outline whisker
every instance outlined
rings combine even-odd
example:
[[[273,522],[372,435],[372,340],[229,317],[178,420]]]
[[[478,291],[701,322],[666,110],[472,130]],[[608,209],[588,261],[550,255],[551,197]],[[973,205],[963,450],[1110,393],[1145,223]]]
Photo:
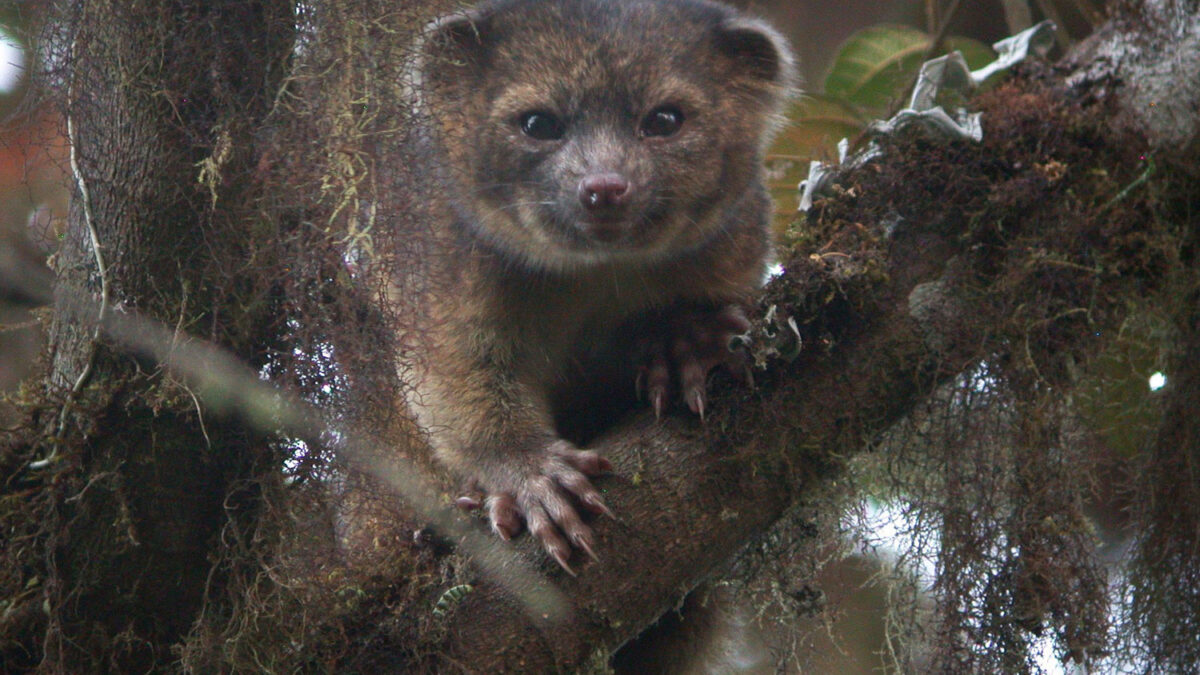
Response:
[[[484,214],[482,214],[484,218],[489,217],[494,214],[509,209],[524,206],[549,206],[554,205],[555,202],[547,200],[545,201],[523,201],[513,202],[501,205],[490,210]]]
[[[477,187],[471,190],[471,194],[477,194],[493,190],[504,188],[526,186],[530,186],[537,187],[543,184],[537,181],[512,181],[510,182],[499,182]]]

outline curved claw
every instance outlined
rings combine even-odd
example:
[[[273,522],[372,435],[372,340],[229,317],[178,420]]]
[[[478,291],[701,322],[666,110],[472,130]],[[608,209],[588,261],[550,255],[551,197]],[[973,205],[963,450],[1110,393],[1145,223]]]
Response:
[[[548,550],[553,558],[559,565],[563,569],[573,577],[578,577],[577,573],[571,568],[566,557],[560,550],[556,549],[552,550],[548,549]]]
[[[701,421],[704,421],[705,405],[705,399],[701,390],[694,390],[688,404],[689,409],[700,417]]]
[[[635,386],[640,394],[644,389],[657,418],[660,419],[672,394],[673,379],[680,397],[688,408],[704,420],[708,407],[706,393],[708,373],[721,366],[740,382],[752,381],[744,352],[730,350],[730,339],[749,330],[751,324],[742,309],[734,304],[710,310],[679,308],[667,316],[661,330],[666,331],[650,337],[639,352],[647,360],[639,369]]]
[[[599,563],[600,559],[593,549],[589,541],[583,537],[575,537],[572,541],[576,546],[581,549],[591,558],[593,562]]]
[[[515,500],[511,494],[502,494],[488,497],[485,501],[492,529],[501,539],[508,541],[520,533],[521,527],[520,513]]]
[[[466,511],[472,511],[480,509],[483,505],[481,501],[473,496],[463,495],[455,499],[455,506],[461,510]]]
[[[589,496],[581,497],[581,501],[588,509],[594,513],[604,515],[613,520],[620,521],[607,506],[601,498]]]
[[[569,563],[573,548],[578,548],[594,561],[599,561],[591,529],[580,518],[578,504],[593,512],[613,516],[589,478],[611,471],[613,467],[611,461],[592,451],[577,450],[566,441],[558,440],[541,449],[537,469],[527,475],[515,477],[508,490],[491,492],[484,501],[492,528],[503,539],[507,540],[520,533],[522,523],[542,545],[547,554],[569,574],[576,575]],[[462,496],[457,502],[465,505],[471,498]]]

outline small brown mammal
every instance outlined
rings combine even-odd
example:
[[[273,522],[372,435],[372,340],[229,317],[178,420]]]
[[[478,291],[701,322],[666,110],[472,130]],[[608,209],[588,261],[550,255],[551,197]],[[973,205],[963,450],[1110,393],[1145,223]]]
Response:
[[[609,512],[590,479],[612,468],[608,461],[561,438],[554,416],[590,369],[579,365],[644,354],[639,384],[659,413],[675,394],[703,415],[707,372],[727,359],[726,339],[748,325],[738,309],[761,286],[770,252],[768,223],[770,204],[762,180],[762,158],[794,73],[786,40],[761,22],[707,0],[500,0],[433,23],[421,45],[416,89],[426,155],[437,160],[430,191],[430,227],[416,283],[393,292],[394,303],[421,307],[419,359],[401,358],[400,371],[412,387],[409,405],[431,437],[437,458],[484,491],[492,528],[505,539],[518,534],[523,523],[566,570],[573,545],[594,557],[592,533],[576,509]],[[614,348],[619,333],[634,336],[631,348]]]

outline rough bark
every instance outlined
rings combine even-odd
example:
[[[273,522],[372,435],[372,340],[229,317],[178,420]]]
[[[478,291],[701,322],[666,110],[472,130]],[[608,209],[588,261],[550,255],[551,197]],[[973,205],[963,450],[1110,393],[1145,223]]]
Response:
[[[1114,4],[1113,18],[1072,50],[1062,64],[1070,70],[1070,80],[1115,103],[1115,121],[1148,140],[1154,147],[1165,150],[1185,150],[1196,143],[1200,130],[1200,117],[1195,113],[1200,106],[1200,80],[1194,76],[1200,69],[1200,16],[1195,5],[1184,0],[1151,0],[1144,2],[1125,1]]]
[[[254,186],[197,180],[199,163],[209,159],[221,170],[244,175],[255,160],[255,126],[268,111],[290,44],[291,8],[288,2],[234,2],[84,2],[62,9],[71,16],[66,111],[75,147],[77,171],[70,226],[58,259],[57,313],[48,336],[53,362],[48,386],[61,403],[61,419],[48,419],[46,433],[60,437],[48,469],[57,472],[57,499],[46,528],[53,533],[47,564],[55,572],[46,591],[50,620],[42,669],[53,672],[147,672],[174,660],[169,647],[188,633],[213,583],[213,544],[230,514],[246,507],[229,499],[231,482],[248,476],[262,447],[257,434],[235,423],[202,419],[186,391],[163,372],[94,340],[94,326],[78,305],[79,289],[89,289],[114,314],[129,306],[164,323],[201,333],[252,363],[260,360],[266,325],[235,272],[248,261],[248,251],[224,246],[223,239],[247,226]],[[89,233],[93,227],[106,268],[104,291]]]

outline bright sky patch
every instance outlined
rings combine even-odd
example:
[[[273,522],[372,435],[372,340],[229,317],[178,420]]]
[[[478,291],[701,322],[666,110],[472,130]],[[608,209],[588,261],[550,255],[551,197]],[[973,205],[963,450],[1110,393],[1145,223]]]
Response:
[[[1156,372],[1149,377],[1149,387],[1151,391],[1157,391],[1163,388],[1166,383],[1166,376],[1161,372]]]
[[[19,43],[12,39],[4,29],[0,27],[0,94],[6,94],[16,87],[24,71],[24,53]]]

